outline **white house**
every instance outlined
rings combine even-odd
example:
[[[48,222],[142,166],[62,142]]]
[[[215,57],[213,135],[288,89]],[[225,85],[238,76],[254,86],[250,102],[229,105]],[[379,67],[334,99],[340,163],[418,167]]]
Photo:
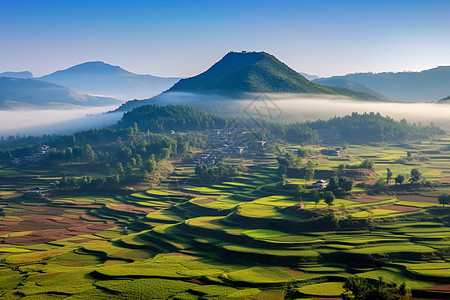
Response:
[[[312,184],[312,186],[313,188],[322,189],[326,188],[328,184],[328,182],[324,180],[319,180]]]

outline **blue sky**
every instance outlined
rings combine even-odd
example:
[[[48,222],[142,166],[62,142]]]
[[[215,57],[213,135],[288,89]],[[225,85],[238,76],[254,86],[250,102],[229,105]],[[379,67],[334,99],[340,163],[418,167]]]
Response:
[[[230,51],[250,50],[265,51],[274,55],[297,71],[324,76],[338,75],[352,72],[422,70],[441,65],[450,65],[450,1],[401,1],[344,1],[244,1],[126,1],[42,0],[36,1],[0,0],[0,72],[28,70],[39,76],[86,61],[101,60],[137,73],[165,76],[192,76],[203,71]]]

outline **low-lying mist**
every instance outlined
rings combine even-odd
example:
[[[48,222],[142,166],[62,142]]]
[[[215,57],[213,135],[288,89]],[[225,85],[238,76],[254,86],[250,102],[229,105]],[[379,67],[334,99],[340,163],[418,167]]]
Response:
[[[404,118],[409,122],[428,125],[432,122],[445,129],[450,129],[450,104],[420,103],[377,102],[359,101],[343,96],[286,94],[247,94],[241,99],[226,98],[222,96],[184,93],[167,93],[154,98],[156,104],[189,104],[209,111],[227,113],[238,114],[243,112],[254,116],[259,114],[269,116],[268,110],[270,110],[270,118],[276,121],[313,121],[319,119],[328,119],[335,116],[344,116],[352,113],[375,112],[399,120]]]
[[[254,117],[269,116],[267,112],[270,111],[270,118],[274,121],[313,121],[319,119],[328,119],[335,116],[343,116],[356,112],[360,113],[367,112],[378,112],[385,116],[389,116],[397,120],[404,118],[408,121],[427,125],[432,122],[444,129],[450,130],[450,104],[414,103],[374,102],[356,101],[346,97],[322,95],[318,96],[293,94],[247,94],[242,98],[237,99],[214,95],[183,93],[164,93],[154,98],[152,102],[162,105],[171,104],[180,104],[196,106],[202,109],[218,113],[240,114],[245,113]],[[17,135],[68,134],[81,130],[104,127],[115,124],[122,117],[123,112],[102,114],[117,107],[96,107],[90,108],[63,110],[0,111],[0,136]]]
[[[0,136],[19,135],[32,135],[55,134],[67,134],[82,130],[93,128],[98,128],[114,124],[122,117],[123,113],[118,113],[102,114],[116,108],[116,106],[110,107],[100,107],[76,109],[58,110],[26,110],[0,111]]]
[[[379,113],[397,120],[404,119],[410,122],[419,123],[426,125],[433,123],[444,128],[450,129],[450,105],[445,104],[425,103],[409,103],[387,102],[373,102],[357,101],[346,98],[332,97],[293,97],[283,98],[281,95],[271,96],[274,102],[281,110],[286,117],[298,120],[308,120],[327,119],[336,116],[344,116],[356,112],[360,113],[369,112]]]

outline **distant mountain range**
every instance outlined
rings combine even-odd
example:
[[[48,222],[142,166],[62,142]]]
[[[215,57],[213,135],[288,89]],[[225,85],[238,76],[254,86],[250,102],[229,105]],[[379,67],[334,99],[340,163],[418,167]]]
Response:
[[[26,79],[6,77],[0,77],[0,109],[14,109],[31,108],[35,109],[50,108],[67,108],[75,106],[97,106],[118,105],[123,102],[116,99],[104,97],[97,97],[79,93],[62,86],[34,79]]]
[[[141,75],[135,74],[123,69],[118,66],[115,66],[99,61],[94,62],[88,62],[84,63],[40,77],[40,80],[65,86],[73,90],[94,95],[99,95],[111,97],[124,100],[149,98],[166,90],[181,78],[166,78],[148,75]]]
[[[350,80],[362,84],[371,89],[388,96],[397,100],[408,102],[424,102],[435,101],[444,97],[450,94],[450,66],[442,66],[435,68],[419,72],[401,72],[395,73],[391,72],[381,73],[356,73],[343,76],[336,76],[325,79],[329,80]]]
[[[306,73],[300,72],[298,73],[307,79],[311,81],[314,81],[312,80],[320,78],[319,76],[315,75],[308,74]]]
[[[329,78],[316,78],[311,81],[322,85],[334,87],[339,87],[348,89],[352,91],[372,95],[381,99],[394,100],[394,99],[380,93],[374,90],[369,88],[361,83],[344,78],[334,77]]]
[[[202,96],[208,95],[212,97],[218,96],[236,99],[247,96],[248,93],[285,93],[323,95],[344,96],[359,100],[374,101],[382,101],[386,100],[373,95],[360,92],[355,92],[345,88],[325,86],[312,82],[280,61],[274,56],[264,52],[230,52],[206,71],[196,76],[180,80],[164,93],[151,99],[140,101],[131,101],[124,104],[119,110],[130,110],[137,106],[153,103],[160,101],[161,104],[176,103],[179,96],[183,94],[196,94]],[[172,99],[170,95],[175,95]]]
[[[16,78],[29,79],[33,78],[33,74],[31,72],[27,71],[23,71],[21,72],[6,72],[0,73],[0,77],[7,77]]]
[[[342,96],[365,101],[380,101],[435,102],[440,99],[439,103],[449,103],[444,97],[450,94],[450,67],[440,67],[420,72],[380,73],[357,73],[327,78],[318,78],[317,76],[295,71],[272,55],[264,52],[230,52],[207,70],[199,75],[184,79],[176,78],[166,78],[148,75],[140,75],[132,73],[122,68],[99,61],[84,63],[37,78],[33,78],[33,74],[29,71],[0,73],[2,79],[1,102],[0,107],[19,107],[23,105],[40,106],[38,99],[42,100],[42,105],[64,103],[68,105],[88,105],[121,103],[111,98],[126,100],[135,99],[147,99],[138,101],[128,101],[119,110],[129,110],[134,107],[159,101],[163,104],[176,102],[185,104],[196,99],[207,101],[214,99],[224,100],[228,98],[239,99],[251,93],[286,93],[308,95]],[[38,82],[24,82],[5,80],[4,78],[38,80]],[[43,81],[54,84],[51,88],[43,85]],[[13,87],[19,89],[14,92]]]

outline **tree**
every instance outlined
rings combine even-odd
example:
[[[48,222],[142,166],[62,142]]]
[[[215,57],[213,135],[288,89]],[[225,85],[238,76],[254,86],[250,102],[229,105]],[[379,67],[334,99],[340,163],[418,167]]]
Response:
[[[395,178],[395,183],[398,184],[402,185],[401,184],[405,181],[405,176],[400,174]]]
[[[281,179],[281,183],[283,187],[286,185],[288,180],[287,179],[287,178],[286,174],[282,174]]]
[[[86,144],[84,151],[84,155],[87,160],[94,160],[96,157],[96,155],[94,151],[90,145],[91,144]]]
[[[372,170],[374,168],[374,164],[373,160],[367,159],[365,159],[365,160],[361,162],[360,167],[360,168],[365,169]]]
[[[297,156],[292,153],[292,152],[288,152],[283,156],[277,158],[277,159],[280,165],[283,165],[287,167],[285,168],[294,168],[298,167],[301,161],[301,159]]]
[[[304,178],[306,182],[312,181],[314,177],[314,173],[315,173],[314,169],[310,170],[306,170]]]
[[[382,177],[380,177],[380,179],[379,177],[374,185],[374,187],[384,187],[386,184],[386,182],[384,178]]]
[[[312,200],[316,203],[316,207],[318,205],[321,199],[321,195],[319,191],[317,190],[313,190],[311,194],[311,195]]]
[[[311,156],[311,151],[308,149],[302,147],[298,149],[297,154],[298,156],[303,158],[306,157]]]
[[[419,182],[422,178],[422,174],[417,168],[413,168],[410,174],[411,176],[409,180],[412,184]]]
[[[374,284],[370,284],[367,279],[361,277],[355,276],[350,276],[347,280],[343,287],[346,290],[341,296],[343,300],[387,300],[391,299],[400,300],[406,300],[411,299],[411,293],[407,288],[405,282],[399,285],[396,283],[390,283],[384,282],[382,277]]]
[[[337,192],[339,188],[339,181],[337,177],[335,176],[334,176],[330,178],[329,183],[327,187],[327,191],[328,190],[334,193],[335,192]]]
[[[365,298],[368,293],[368,282],[366,278],[355,276],[350,276],[352,277],[348,277],[343,287],[346,291],[341,295],[343,300],[349,300],[353,299],[356,300],[360,300],[365,299]]]
[[[450,194],[444,193],[442,194],[438,197],[438,202],[443,205],[444,208],[445,206],[445,204],[450,204]]]
[[[145,169],[145,171],[151,172],[155,170],[157,166],[157,163],[155,159],[155,156],[152,154],[148,160],[146,162],[144,167]]]
[[[393,176],[393,172],[389,169],[391,168],[387,168],[387,172],[386,179],[388,186]]]
[[[312,160],[308,160],[308,161],[305,167],[306,167],[307,170],[314,170],[316,167],[316,165]]]
[[[309,160],[306,165],[305,168],[306,170],[304,178],[307,182],[312,180],[314,177],[314,176],[316,165],[313,161]]]
[[[327,203],[329,207],[330,206],[332,205],[334,200],[335,200],[335,196],[333,192],[331,191],[326,191],[324,194],[324,199],[326,203]]]
[[[348,192],[352,190],[353,186],[354,183],[352,179],[347,177],[340,177],[338,180],[339,187],[344,191]]]
[[[304,187],[301,185],[299,185],[295,188],[294,193],[294,199],[299,203],[303,202],[302,201],[303,195],[306,191]]]
[[[119,174],[123,174],[124,173],[124,169],[122,164],[121,162],[117,162],[116,165],[116,169]]]
[[[162,160],[164,160],[169,158],[172,152],[170,148],[163,148],[160,156]]]

